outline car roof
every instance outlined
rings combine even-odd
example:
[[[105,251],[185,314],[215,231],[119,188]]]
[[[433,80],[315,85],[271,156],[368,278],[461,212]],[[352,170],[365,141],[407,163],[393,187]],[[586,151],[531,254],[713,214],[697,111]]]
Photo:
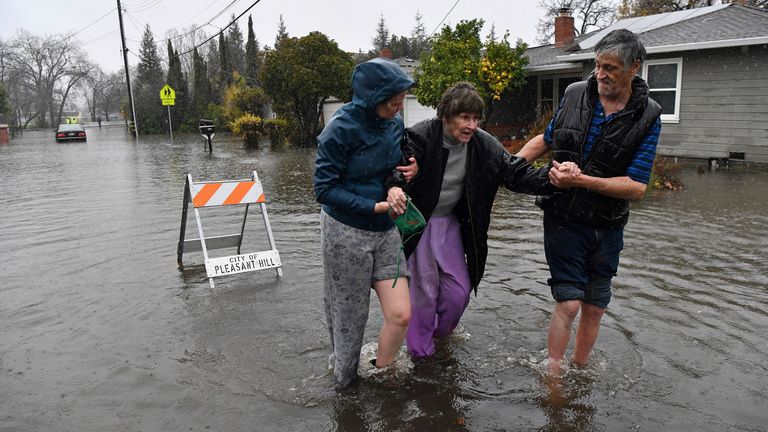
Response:
[[[76,131],[84,130],[81,124],[59,124],[57,130],[61,131],[62,130],[78,130]]]

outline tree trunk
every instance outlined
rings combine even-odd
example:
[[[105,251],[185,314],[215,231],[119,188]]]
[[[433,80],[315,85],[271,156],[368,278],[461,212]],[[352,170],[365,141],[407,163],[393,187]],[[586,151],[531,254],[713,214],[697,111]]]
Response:
[[[68,95],[71,89],[78,80],[78,78],[73,78],[75,79],[70,80],[64,93],[58,109],[57,123],[60,124],[64,106],[68,97]]]
[[[37,112],[35,113],[26,119],[26,121],[23,126],[23,127],[21,128],[26,129],[29,123],[39,115],[39,112]]]

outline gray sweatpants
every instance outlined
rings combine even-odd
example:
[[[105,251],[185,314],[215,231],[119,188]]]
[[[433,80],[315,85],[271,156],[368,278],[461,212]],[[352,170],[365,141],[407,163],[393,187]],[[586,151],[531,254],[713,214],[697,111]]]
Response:
[[[383,232],[361,230],[344,224],[321,211],[321,245],[324,261],[324,302],[327,324],[334,356],[334,377],[339,386],[347,386],[357,375],[357,370],[369,309],[371,288],[375,281],[390,280],[400,276],[408,276],[406,261],[400,248],[400,236],[396,228]],[[398,255],[400,258],[400,274],[396,275]]]

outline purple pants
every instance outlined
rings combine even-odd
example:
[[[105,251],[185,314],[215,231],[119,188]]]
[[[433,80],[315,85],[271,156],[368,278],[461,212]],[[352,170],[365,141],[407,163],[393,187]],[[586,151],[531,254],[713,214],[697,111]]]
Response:
[[[414,357],[426,357],[435,353],[433,337],[447,336],[455,329],[469,301],[471,289],[460,232],[460,226],[455,216],[451,214],[446,216],[434,216],[429,220],[416,248],[408,260],[408,268],[411,274],[410,287],[412,313],[406,336],[406,341],[409,353]]]

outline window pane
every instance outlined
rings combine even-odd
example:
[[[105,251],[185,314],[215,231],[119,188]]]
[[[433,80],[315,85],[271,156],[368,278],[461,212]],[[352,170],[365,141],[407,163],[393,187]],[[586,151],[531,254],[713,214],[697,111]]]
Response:
[[[675,99],[676,91],[650,91],[650,97],[662,106],[662,114],[675,114]]]
[[[553,79],[541,79],[541,99],[553,99]]]
[[[648,84],[651,89],[656,88],[676,88],[677,78],[677,64],[660,64],[656,65],[648,65]]]

